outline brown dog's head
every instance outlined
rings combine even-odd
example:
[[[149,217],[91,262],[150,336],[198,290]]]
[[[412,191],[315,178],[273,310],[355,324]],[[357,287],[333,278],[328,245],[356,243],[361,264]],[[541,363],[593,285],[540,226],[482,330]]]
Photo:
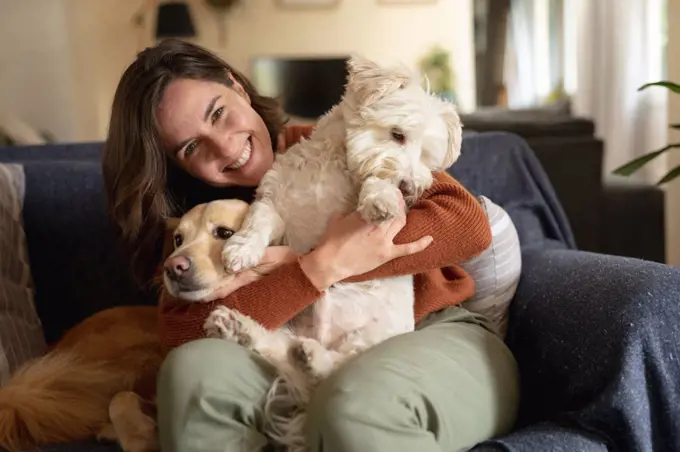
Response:
[[[237,200],[218,200],[209,203],[198,205],[185,214],[180,220],[173,234],[174,250],[165,261],[163,279],[165,287],[169,294],[186,301],[202,301],[210,296],[212,292],[225,286],[233,280],[234,275],[226,273],[221,258],[221,254],[225,241],[240,228],[249,207],[247,203]]]

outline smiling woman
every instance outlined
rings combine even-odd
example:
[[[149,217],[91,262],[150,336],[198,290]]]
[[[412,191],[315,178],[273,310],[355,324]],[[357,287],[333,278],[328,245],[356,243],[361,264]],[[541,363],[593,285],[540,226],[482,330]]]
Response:
[[[229,75],[231,85],[192,79],[178,79],[169,84],[158,107],[157,118],[163,148],[175,161],[191,175],[217,187],[234,186],[255,186],[273,162],[272,140],[262,119],[250,105],[250,98],[243,88]]]
[[[172,298],[166,289],[159,297],[161,344],[170,351],[158,375],[158,429],[163,451],[222,450],[263,450],[269,441],[263,431],[260,404],[271,387],[273,372],[260,365],[260,357],[231,342],[206,339],[205,322],[211,306],[218,305],[238,310],[266,328],[275,329],[312,305],[325,289],[348,278],[368,274],[382,278],[414,273],[422,276],[422,290],[415,292],[414,319],[420,327],[399,341],[380,347],[339,380],[328,379],[327,394],[314,402],[317,424],[311,425],[310,450],[364,450],[460,450],[507,430],[514,420],[517,402],[516,366],[511,353],[485,319],[456,306],[474,292],[474,280],[457,265],[489,247],[492,233],[483,206],[458,182],[443,172],[409,211],[407,222],[403,208],[396,219],[377,226],[364,221],[358,211],[332,219],[313,250],[300,255],[287,246],[268,247],[256,270],[252,269],[233,274],[233,282],[222,288],[215,303],[190,303]],[[199,47],[180,41],[165,41],[139,55],[124,73],[115,94],[104,158],[105,184],[113,220],[132,255],[138,277],[145,284],[159,262],[167,216],[179,216],[200,203],[228,198],[250,202],[260,178],[272,165],[275,150],[287,149],[312,132],[309,126],[304,133],[294,126],[283,127],[283,119],[276,101],[257,94],[250,83],[216,56]],[[198,221],[198,227],[180,226],[176,257],[190,248],[193,234],[202,233],[203,243],[212,243],[214,263],[201,266],[224,272],[222,235],[226,232],[215,228],[231,226],[222,221]],[[179,290],[200,291],[191,273],[197,266],[195,255],[167,260],[166,275]],[[409,135],[402,130],[388,130],[377,139],[401,146],[407,145]],[[401,378],[404,374],[430,376],[413,385]],[[453,147],[458,147],[459,128],[447,133]],[[393,405],[398,394],[411,394],[406,403]],[[346,401],[331,394],[354,394]],[[374,64],[367,62],[363,70],[370,74]]]
[[[180,215],[206,197],[220,197],[206,189],[205,183],[217,190],[232,186],[252,191],[273,161],[273,153],[285,121],[279,106],[275,100],[258,94],[249,81],[225,62],[203,49],[179,40],[166,40],[156,48],[142,51],[137,60],[149,63],[131,65],[122,76],[114,97],[111,120],[103,158],[103,170],[110,213],[122,241],[129,253],[135,278],[143,284],[150,280],[157,265],[161,249],[157,238],[163,234],[166,218]]]

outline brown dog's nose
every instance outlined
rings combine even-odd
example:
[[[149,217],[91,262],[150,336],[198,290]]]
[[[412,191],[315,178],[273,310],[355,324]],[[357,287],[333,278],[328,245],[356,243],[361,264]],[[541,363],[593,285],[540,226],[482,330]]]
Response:
[[[415,185],[413,181],[409,179],[405,179],[401,181],[399,185],[399,189],[402,193],[404,197],[411,197],[415,195],[415,191],[416,191]]]
[[[191,269],[191,263],[190,259],[182,255],[178,255],[173,257],[166,260],[164,268],[167,275],[171,280],[177,281],[187,274]]]

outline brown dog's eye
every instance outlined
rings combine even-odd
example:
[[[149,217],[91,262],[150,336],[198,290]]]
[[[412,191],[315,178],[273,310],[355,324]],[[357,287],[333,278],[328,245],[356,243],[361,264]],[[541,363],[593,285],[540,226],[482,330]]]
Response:
[[[400,130],[395,128],[391,130],[391,135],[394,140],[401,144],[404,144],[406,140],[406,137],[404,133]]]
[[[183,242],[183,237],[179,234],[178,234],[174,236],[174,244],[175,248],[177,248],[181,246]]]
[[[228,228],[224,227],[216,227],[214,231],[214,236],[219,239],[225,240],[232,236],[234,232],[234,231]]]

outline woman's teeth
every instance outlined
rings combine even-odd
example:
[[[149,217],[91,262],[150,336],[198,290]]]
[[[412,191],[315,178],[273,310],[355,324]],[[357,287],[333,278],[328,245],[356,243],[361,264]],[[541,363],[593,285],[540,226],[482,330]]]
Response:
[[[249,160],[251,156],[252,151],[251,138],[249,137],[243,150],[241,154],[236,162],[226,167],[230,170],[236,170],[240,168],[246,164]]]

